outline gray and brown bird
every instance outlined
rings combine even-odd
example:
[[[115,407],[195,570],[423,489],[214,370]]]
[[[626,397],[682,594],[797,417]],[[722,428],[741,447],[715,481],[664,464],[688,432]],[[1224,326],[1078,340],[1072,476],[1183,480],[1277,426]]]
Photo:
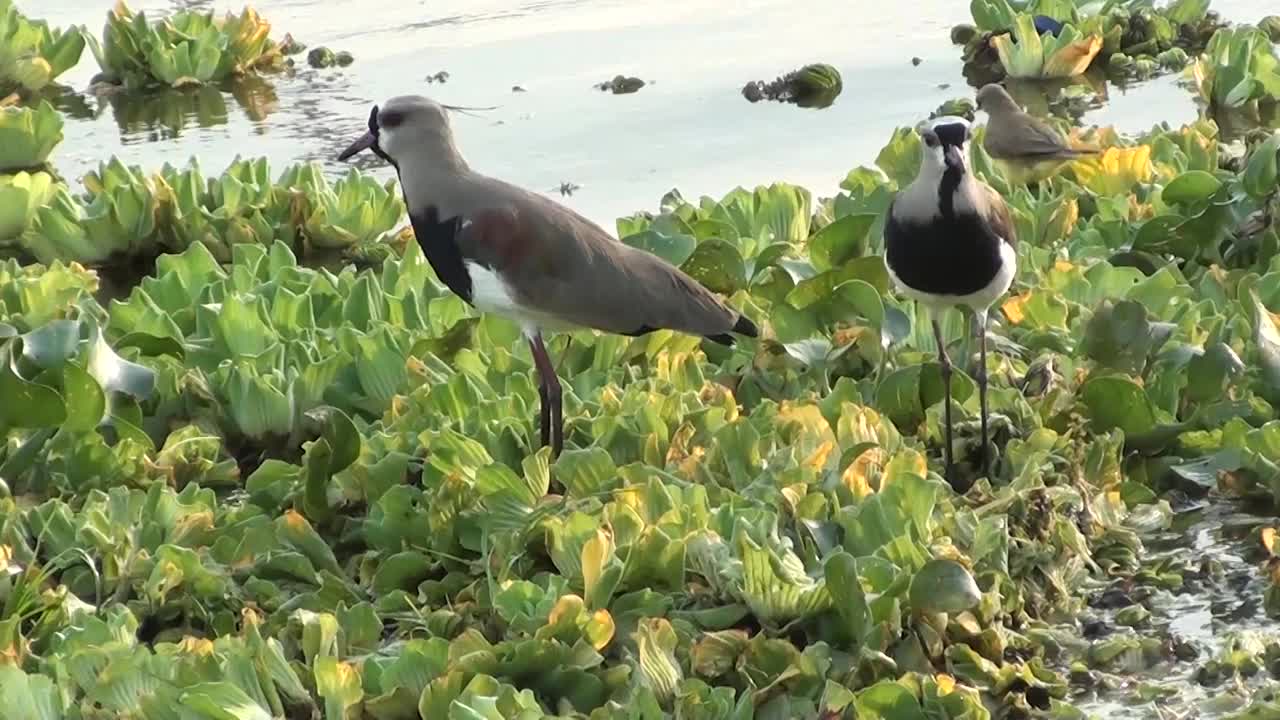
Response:
[[[543,331],[592,329],[635,337],[664,328],[701,336],[723,345],[734,345],[734,334],[757,338],[757,325],[689,276],[657,256],[618,241],[598,225],[552,199],[472,170],[456,147],[448,113],[451,107],[421,96],[397,96],[370,110],[367,132],[338,155],[343,161],[368,148],[397,170],[416,241],[441,282],[476,310],[503,315],[518,324],[528,341],[539,378],[541,439],[557,456],[563,448],[562,388],[543,340]]]
[[[1098,153],[1099,149],[1088,147],[1074,147],[1047,123],[1025,112],[1000,84],[990,83],[980,88],[976,97],[978,109],[988,114],[988,120],[982,147],[1000,166],[1007,180],[1018,184],[1026,184],[1046,179],[1069,161]]]
[[[967,489],[955,476],[952,445],[951,386],[952,368],[939,322],[939,315],[949,307],[969,306],[978,324],[980,357],[976,378],[979,387],[984,471],[991,477],[991,454],[988,435],[986,328],[989,309],[1010,288],[1016,273],[1016,235],[1007,204],[995,190],[975,177],[968,167],[967,144],[971,138],[971,125],[963,117],[941,116],[917,128],[924,144],[920,169],[914,181],[896,195],[890,205],[885,226],[885,262],[892,281],[904,295],[924,305],[929,310],[944,381],[945,460],[947,481],[960,492]]]

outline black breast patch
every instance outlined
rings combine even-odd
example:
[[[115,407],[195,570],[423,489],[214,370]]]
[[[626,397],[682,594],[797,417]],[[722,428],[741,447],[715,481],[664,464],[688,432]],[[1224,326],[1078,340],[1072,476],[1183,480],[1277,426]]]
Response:
[[[462,228],[462,218],[457,216],[440,221],[438,208],[431,206],[417,213],[410,213],[410,220],[418,244],[439,279],[453,292],[470,305],[473,294],[472,281],[463,261],[463,256],[458,243],[458,236]]]
[[[886,263],[902,283],[915,290],[941,296],[962,296],[977,292],[988,286],[1004,264],[1000,254],[1002,242],[987,222],[975,214],[958,212],[950,217],[941,215],[921,223],[916,223],[895,218],[891,205],[885,227]]]

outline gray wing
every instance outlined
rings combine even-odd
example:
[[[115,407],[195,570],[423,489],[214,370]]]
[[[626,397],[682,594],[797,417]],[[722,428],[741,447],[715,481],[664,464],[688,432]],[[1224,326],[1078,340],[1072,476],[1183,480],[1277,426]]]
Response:
[[[631,336],[659,329],[670,329],[709,337],[736,330],[740,315],[688,275],[653,254],[623,244],[594,223],[545,197],[521,191],[506,210],[471,213],[469,245],[474,248],[488,248],[522,302],[533,308],[578,325]]]

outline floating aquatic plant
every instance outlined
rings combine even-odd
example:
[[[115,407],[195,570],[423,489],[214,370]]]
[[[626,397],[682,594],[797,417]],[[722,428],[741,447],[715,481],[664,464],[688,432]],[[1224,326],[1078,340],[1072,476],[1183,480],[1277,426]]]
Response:
[[[743,87],[743,95],[753,103],[763,99],[793,103],[803,107],[829,107],[843,90],[842,79],[838,70],[831,65],[818,63],[807,65],[767,83],[760,81],[754,81]]]
[[[203,13],[191,10],[181,10],[157,22],[149,22],[144,13],[135,13],[119,0],[108,13],[101,43],[91,37],[91,47],[102,70],[103,79],[129,88],[180,87],[217,82],[256,71],[273,69],[283,64],[283,57],[279,47],[269,36],[270,24],[248,6],[238,15],[228,13],[219,20],[212,11]]]
[[[1280,102],[1280,60],[1269,37],[1259,29],[1248,25],[1219,30],[1212,38],[1205,50],[1192,67],[1192,76],[1200,99],[1212,109],[1241,109],[1261,102],[1274,103]]]
[[[0,106],[0,173],[36,168],[45,164],[54,149],[63,139],[63,119],[53,106],[45,100],[35,107]]]
[[[1018,16],[1014,24],[1012,33],[996,36],[991,41],[1007,74],[1014,78],[1065,78],[1083,73],[1090,65],[1103,47],[1102,37],[1095,35],[1083,35],[1072,26],[1066,25],[1058,35],[1038,33],[1030,16],[1024,14]]]
[[[11,0],[0,0],[0,97],[15,91],[30,94],[42,90],[78,63],[86,43],[84,27],[73,27],[65,29],[51,29],[44,21],[30,20],[21,13]]]

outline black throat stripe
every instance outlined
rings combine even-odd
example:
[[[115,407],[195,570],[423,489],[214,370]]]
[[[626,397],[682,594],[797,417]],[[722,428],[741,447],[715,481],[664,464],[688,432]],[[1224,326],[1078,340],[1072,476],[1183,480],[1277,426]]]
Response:
[[[473,296],[472,280],[463,261],[463,255],[457,240],[462,228],[462,218],[457,216],[440,221],[438,208],[430,206],[423,210],[409,215],[417,243],[440,280],[454,293],[471,305]]]

